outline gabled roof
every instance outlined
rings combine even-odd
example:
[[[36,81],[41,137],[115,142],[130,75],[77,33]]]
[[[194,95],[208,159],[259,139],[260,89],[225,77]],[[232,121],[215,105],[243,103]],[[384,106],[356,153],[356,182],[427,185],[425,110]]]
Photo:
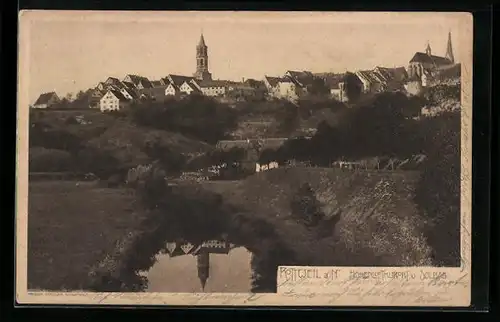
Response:
[[[389,68],[381,67],[377,66],[374,70],[374,74],[380,78],[381,78],[381,80],[386,82],[392,80],[393,78],[392,72]]]
[[[151,86],[152,84],[153,88],[163,86],[161,81],[159,80],[154,80],[152,81],[151,82]]]
[[[111,89],[107,91],[110,92],[117,98],[121,101],[128,101],[128,100],[120,91]]]
[[[136,87],[134,83],[123,81],[122,83],[124,84],[126,88],[133,89],[137,88]]]
[[[311,72],[307,71],[287,71],[286,74],[290,76],[295,82],[298,85],[304,86],[309,85],[314,81],[314,76]]]
[[[108,77],[108,79],[104,82],[107,84],[121,84],[121,82],[118,78],[112,77]]]
[[[189,83],[190,81],[194,79],[195,78],[191,76],[175,75],[169,74],[166,78],[168,81],[170,77],[170,81],[174,83],[174,85],[180,86],[185,82]]]
[[[186,81],[182,83],[181,86],[185,84],[187,84],[193,91],[197,93],[201,93],[201,90],[200,92],[199,88],[189,81]]]
[[[161,97],[165,96],[165,90],[167,86],[158,86],[160,87],[155,87],[151,89],[150,88],[149,94],[154,97]]]
[[[364,79],[370,83],[374,84],[375,83],[380,83],[380,82],[374,74],[374,72],[370,70],[365,70],[363,71],[357,71],[356,74],[359,77]]]
[[[407,78],[408,76],[406,69],[403,67],[394,67],[396,68],[392,68],[392,72],[393,76],[396,80],[402,80]]]
[[[291,83],[296,84],[296,83],[293,78],[289,77],[283,77],[279,79],[279,82],[282,83]]]
[[[276,87],[280,81],[281,78],[277,77],[275,77],[265,76],[265,80],[273,87]]]
[[[127,75],[136,86],[140,83],[141,83],[144,88],[151,88],[152,86],[152,85],[148,78],[142,76],[130,74]]]
[[[166,86],[165,84],[165,89],[169,87],[169,86],[173,87],[177,92],[179,90],[179,86],[175,85],[174,83],[168,82]]]
[[[137,99],[138,97],[137,93],[133,90],[127,88],[123,88],[122,90],[127,92],[133,99]]]
[[[382,82],[398,81],[402,81],[406,79],[408,76],[406,71],[404,67],[400,67],[390,68],[377,66],[373,71],[373,74],[381,79]]]
[[[416,62],[434,64],[439,66],[440,65],[449,65],[453,63],[448,59],[444,57],[429,55],[425,54],[427,53],[417,52],[410,61],[410,63],[412,62]]]
[[[50,100],[54,98],[57,100],[59,99],[56,93],[54,92],[47,92],[49,93],[45,93],[41,94],[34,104],[35,105],[45,104],[49,103]]]

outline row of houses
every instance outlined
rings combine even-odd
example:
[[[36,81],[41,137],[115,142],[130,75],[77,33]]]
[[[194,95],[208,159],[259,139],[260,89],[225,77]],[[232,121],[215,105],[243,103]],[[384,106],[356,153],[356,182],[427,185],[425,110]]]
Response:
[[[352,73],[313,73],[309,71],[287,71],[282,77],[277,77],[265,76],[264,81],[269,93],[270,97],[285,99],[295,101],[304,96],[313,92],[326,91],[331,97],[343,102],[347,102],[349,98],[347,94],[347,82],[355,82],[352,85],[359,89],[360,93],[374,93],[388,91],[404,90],[403,84],[407,78],[407,74],[404,67],[389,68],[381,67],[377,67],[372,70],[362,70]],[[347,74],[353,76],[348,79]]]
[[[235,100],[244,99],[250,97],[256,98],[260,97],[263,98],[265,94],[265,88],[263,82],[251,79],[243,80],[240,82],[221,80],[200,80],[190,76],[170,74],[159,80],[150,81],[148,78],[136,75],[127,75],[123,80],[113,77],[109,77],[104,82],[100,82],[93,88],[88,90],[85,94],[88,101],[88,107],[93,108],[98,108],[103,111],[116,110],[124,107],[137,100],[144,100],[163,101],[170,97],[182,97],[195,94],[213,97],[222,99],[229,97]],[[51,92],[42,94],[32,107],[38,108],[45,108],[57,104],[60,100],[56,93]]]
[[[277,77],[265,75],[262,81],[251,79],[239,82],[226,80],[213,80],[208,70],[208,55],[203,35],[197,48],[197,73],[192,76],[175,75],[171,74],[157,80],[150,80],[145,77],[137,75],[127,75],[121,80],[112,76],[85,92],[84,99],[90,108],[98,108],[103,111],[117,110],[129,104],[135,100],[147,99],[155,101],[162,101],[170,97],[181,97],[194,94],[216,97],[224,102],[252,98],[277,98],[295,101],[306,95],[316,93],[327,93],[338,100],[344,102],[349,101],[349,93],[352,89],[359,90],[360,94],[370,94],[389,91],[404,91],[411,95],[418,95],[423,88],[437,82],[447,79],[460,77],[461,64],[455,64],[454,60],[450,34],[449,33],[446,53],[444,57],[433,55],[429,44],[424,52],[416,52],[410,61],[407,67],[382,67],[378,66],[370,70],[360,70],[347,73],[313,73],[309,71],[297,71],[289,70],[282,76]],[[42,94],[32,107],[39,108],[46,108],[55,104],[60,101],[55,92]],[[200,75],[207,77],[196,77]]]
[[[329,92],[331,96],[345,103],[349,100],[347,88],[359,89],[360,94],[370,94],[391,91],[403,91],[410,95],[417,95],[425,88],[439,82],[445,82],[449,80],[459,80],[461,73],[461,65],[455,63],[451,39],[451,33],[449,33],[445,56],[434,56],[429,43],[424,52],[416,52],[409,62],[407,67],[384,67],[378,66],[370,70],[359,70],[352,73],[313,73],[309,71],[288,71],[281,77],[264,76],[264,82],[271,97],[288,99],[293,101],[310,92],[315,87],[323,87]]]

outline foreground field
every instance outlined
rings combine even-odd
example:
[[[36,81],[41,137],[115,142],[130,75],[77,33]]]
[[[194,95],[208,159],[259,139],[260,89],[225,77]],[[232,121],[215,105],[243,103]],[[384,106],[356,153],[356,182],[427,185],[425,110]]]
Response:
[[[57,290],[64,289],[79,289],[85,284],[90,267],[115,248],[115,243],[122,238],[133,227],[137,226],[142,217],[136,211],[135,201],[131,191],[120,189],[112,189],[100,188],[91,183],[61,182],[29,182],[28,246],[28,288]]]
[[[198,189],[211,191],[221,195],[224,203],[235,206],[238,212],[229,214],[230,227],[229,236],[259,256],[284,256],[279,261],[285,261],[293,257],[293,264],[308,265],[365,266],[409,266],[432,265],[429,246],[423,235],[425,224],[413,201],[414,188],[419,179],[419,172],[353,172],[336,169],[306,168],[280,168],[251,176],[241,181],[208,182],[201,184],[180,183],[175,189],[188,195]],[[155,254],[156,250],[140,247],[138,252],[118,251],[120,242],[127,241],[129,234],[140,230],[146,215],[139,207],[131,190],[101,188],[91,183],[59,182],[31,182],[30,186],[29,217],[28,281],[29,288],[42,289],[79,289],[87,287],[89,272],[109,254],[112,260],[102,267],[111,270],[132,255],[147,259]],[[327,219],[321,228],[326,234],[310,229],[299,223],[292,216],[291,202],[303,183],[309,183]],[[265,264],[264,273],[269,280],[261,283],[268,291],[275,282],[275,265],[288,263]],[[271,251],[279,244],[283,250],[292,251],[291,255],[275,254]],[[220,214],[207,210],[204,216],[219,216]],[[340,217],[335,226],[328,218]],[[215,223],[217,218],[213,217],[210,222]],[[162,223],[152,222],[154,227]]]

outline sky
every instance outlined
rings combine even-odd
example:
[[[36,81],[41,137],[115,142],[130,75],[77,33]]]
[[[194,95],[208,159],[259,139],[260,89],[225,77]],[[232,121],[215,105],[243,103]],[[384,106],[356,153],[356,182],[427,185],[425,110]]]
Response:
[[[314,72],[343,72],[377,67],[406,66],[416,51],[424,51],[429,41],[434,55],[445,56],[448,33],[451,31],[455,60],[460,61],[460,34],[463,23],[464,14],[443,13],[390,13],[230,12],[52,12],[32,11],[20,14],[20,50],[24,52],[20,64],[20,77],[25,77],[29,100],[33,101],[43,92],[55,91],[61,96],[90,88],[110,76],[122,79],[127,74],[138,74],[154,80],[169,74],[192,75],[196,69],[195,50],[202,32],[208,47],[209,68],[214,79],[240,80],[244,78],[262,79],[266,76],[281,76],[288,70],[308,70]]]

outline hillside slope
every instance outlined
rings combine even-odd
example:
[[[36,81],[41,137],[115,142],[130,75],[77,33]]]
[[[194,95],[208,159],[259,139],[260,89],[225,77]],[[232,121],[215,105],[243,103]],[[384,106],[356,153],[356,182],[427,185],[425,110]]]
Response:
[[[211,150],[212,146],[207,143],[185,137],[181,134],[150,128],[137,126],[125,118],[122,118],[98,111],[91,110],[85,111],[70,111],[35,111],[30,114],[30,122],[33,124],[42,124],[47,125],[54,130],[61,130],[69,133],[75,136],[84,142],[88,142],[93,146],[99,147],[103,145],[112,145],[127,148],[143,146],[144,142],[157,139],[177,153],[190,154],[203,153]]]
[[[357,173],[334,169],[312,168],[281,168],[254,175],[243,181],[230,184],[205,184],[206,189],[222,194],[226,202],[239,206],[273,224],[281,239],[299,254],[303,255],[302,260],[310,265],[330,265],[349,266],[366,265],[393,266],[430,265],[430,249],[421,233],[423,222],[412,200],[415,185],[419,177],[418,173],[410,172],[361,172]],[[317,198],[323,204],[322,209],[326,216],[332,216],[340,213],[340,219],[329,236],[322,238],[316,235],[290,217],[291,212],[290,203],[302,183],[309,183]]]
[[[139,147],[143,146],[147,141],[158,140],[175,152],[184,154],[201,153],[209,151],[213,148],[209,144],[188,138],[182,135],[182,134],[147,128],[139,127],[129,122],[121,120],[116,120],[113,124],[102,133],[99,137],[92,140],[88,143],[98,146],[101,144],[112,144],[118,147],[126,147],[130,146]]]

